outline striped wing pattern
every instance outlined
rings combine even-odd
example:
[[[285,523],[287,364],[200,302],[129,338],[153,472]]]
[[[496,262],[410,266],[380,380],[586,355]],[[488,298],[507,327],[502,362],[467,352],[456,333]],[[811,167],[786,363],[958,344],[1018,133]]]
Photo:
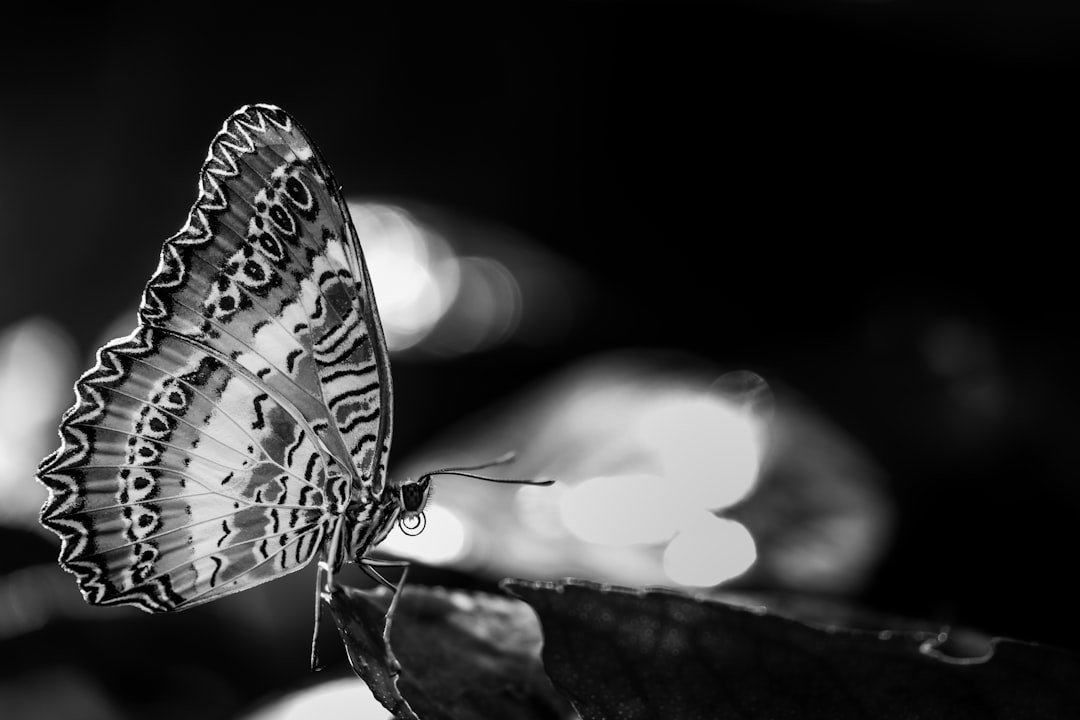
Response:
[[[94,604],[133,604],[151,612],[190,607],[297,570],[325,549],[349,506],[376,506],[383,494],[391,425],[390,374],[381,328],[359,244],[333,176],[310,140],[290,116],[271,105],[246,106],[229,118],[213,142],[200,176],[199,196],[183,229],[163,245],[159,266],[145,289],[135,332],[100,349],[96,365],[76,383],[76,403],[61,420],[61,447],[43,461],[37,475],[50,491],[41,520],[62,539],[61,564],[75,575],[86,599]]]

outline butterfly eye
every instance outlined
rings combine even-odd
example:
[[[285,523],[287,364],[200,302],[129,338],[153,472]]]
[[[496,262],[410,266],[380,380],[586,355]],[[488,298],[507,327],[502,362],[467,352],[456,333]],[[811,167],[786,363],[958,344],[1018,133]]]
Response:
[[[414,482],[407,482],[400,487],[401,509],[404,514],[416,514],[422,512],[428,500],[430,479],[424,476],[421,480]]]

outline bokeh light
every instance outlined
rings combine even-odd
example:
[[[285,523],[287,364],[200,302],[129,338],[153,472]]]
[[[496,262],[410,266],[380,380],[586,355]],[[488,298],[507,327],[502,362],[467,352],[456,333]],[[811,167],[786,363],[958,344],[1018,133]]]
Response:
[[[717,585],[739,576],[751,568],[757,559],[757,552],[754,540],[748,529],[736,521],[701,512],[695,515],[665,548],[662,561],[664,572],[671,581],[680,585],[707,587]]]
[[[678,531],[692,506],[684,494],[672,491],[671,485],[662,476],[642,474],[596,477],[587,479],[567,489],[560,497],[560,517],[563,524],[572,534],[584,541],[612,545],[650,544],[664,542]]]
[[[518,233],[486,223],[475,223],[450,212],[412,203],[407,208],[389,204],[353,200],[347,203],[364,251],[389,349],[395,353],[407,353],[415,359],[441,360],[493,349],[511,340],[529,346],[551,345],[561,340],[589,309],[588,286],[581,274],[571,263]]]
[[[797,590],[848,592],[859,588],[882,557],[892,533],[892,517],[881,468],[860,444],[778,379],[784,403],[774,405],[769,385],[754,373],[726,372],[679,354],[624,351],[590,357],[486,411],[479,412],[431,440],[429,446],[395,464],[393,473],[414,476],[436,467],[473,464],[514,448],[518,460],[506,470],[514,477],[554,477],[555,486],[508,488],[465,478],[439,478],[437,497],[465,524],[470,540],[454,566],[494,577],[511,575],[540,581],[571,576],[621,584],[708,587],[735,580]]]
[[[360,679],[354,677],[327,682],[295,692],[245,716],[246,720],[306,720],[311,717],[326,720],[346,719],[355,720],[385,720],[388,711],[376,700],[368,686]]]
[[[752,414],[721,397],[707,394],[665,396],[644,412],[636,423],[634,438],[654,457],[663,477],[670,483],[667,493],[683,496],[694,506],[706,509],[722,509],[737,502],[750,492],[758,475],[760,447],[759,443],[760,425]]]
[[[54,428],[63,409],[71,403],[76,353],[73,341],[59,326],[44,318],[32,317],[0,331],[0,523],[37,528],[36,517],[46,495],[45,489],[33,479],[38,463],[59,444]]]
[[[393,206],[371,203],[350,202],[348,206],[361,243],[371,277],[387,343],[391,351],[405,350],[421,342],[444,315],[454,301],[460,286],[460,272],[457,260],[447,242],[437,233],[419,223],[404,210]]]
[[[473,463],[479,458],[496,456],[510,447],[520,451],[511,474],[516,477],[552,477],[555,486],[508,489],[458,477],[439,480],[454,487],[439,495],[471,531],[471,541],[456,565],[482,572],[548,579],[569,575],[625,584],[712,586],[746,571],[755,561],[754,545],[730,525],[701,524],[746,499],[758,485],[768,433],[769,392],[764,381],[752,373],[722,373],[707,365],[688,370],[684,358],[667,369],[662,361],[654,365],[641,353],[616,353],[585,361],[487,416],[481,414],[432,444],[441,449],[405,461],[394,471],[414,475],[434,467]],[[690,547],[708,561],[701,574],[691,576],[682,567]],[[665,551],[672,542],[675,548],[664,561]]]
[[[429,350],[438,355],[459,355],[495,347],[511,337],[517,328],[522,312],[522,295],[517,280],[504,264],[492,258],[476,256],[459,258],[458,265],[461,276],[460,290],[446,320],[449,327],[432,339]]]
[[[443,565],[451,563],[459,559],[466,553],[468,541],[466,527],[455,512],[430,502],[425,511],[427,524],[422,533],[411,536],[405,535],[397,525],[379,546],[379,551],[388,553],[431,565]]]

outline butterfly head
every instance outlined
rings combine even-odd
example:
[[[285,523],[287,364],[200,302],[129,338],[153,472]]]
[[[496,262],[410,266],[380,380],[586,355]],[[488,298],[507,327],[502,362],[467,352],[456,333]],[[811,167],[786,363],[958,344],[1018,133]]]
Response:
[[[358,493],[345,512],[345,530],[347,534],[339,564],[347,557],[361,563],[369,552],[386,538],[396,523],[406,535],[414,536],[423,531],[426,525],[424,510],[431,492],[431,475],[423,475],[419,479],[389,480],[384,492],[375,497],[365,493]]]
[[[426,526],[426,519],[424,513],[424,509],[429,499],[431,491],[431,475],[424,475],[416,480],[405,480],[396,486],[396,497],[398,504],[398,514],[397,521],[400,528],[405,535],[414,536],[420,534]]]
[[[479,465],[443,469],[425,473],[415,480],[408,479],[399,483],[391,482],[391,496],[396,503],[394,516],[399,527],[405,535],[417,536],[426,528],[426,519],[424,512],[432,491],[431,480],[434,475],[454,475],[482,480],[495,483],[537,485],[550,485],[554,481],[546,479],[509,479],[492,477],[477,474],[473,471],[511,462],[514,458],[514,453],[507,453],[499,458]],[[388,522],[392,525],[393,519]]]

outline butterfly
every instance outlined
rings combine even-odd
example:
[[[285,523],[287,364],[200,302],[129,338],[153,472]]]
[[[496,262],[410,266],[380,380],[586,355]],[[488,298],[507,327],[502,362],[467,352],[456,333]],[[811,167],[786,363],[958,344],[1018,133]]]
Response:
[[[391,588],[374,567],[395,563],[367,557],[397,523],[408,535],[422,532],[432,476],[445,472],[501,482],[550,484],[541,480],[500,480],[467,473],[480,467],[447,469],[400,481],[387,478],[393,414],[390,362],[369,275],[347,207],[328,165],[304,129],[280,107],[247,105],[229,117],[212,143],[200,174],[198,197],[183,228],[164,243],[157,268],[144,290],[135,331],[100,348],[95,365],[75,383],[76,402],[60,420],[60,447],[41,462],[36,476],[50,490],[40,521],[61,538],[60,565],[75,576],[85,600],[96,605],[132,605],[152,613],[192,608],[302,569],[317,557],[316,633],[321,592],[328,592],[336,569],[351,560]]]

